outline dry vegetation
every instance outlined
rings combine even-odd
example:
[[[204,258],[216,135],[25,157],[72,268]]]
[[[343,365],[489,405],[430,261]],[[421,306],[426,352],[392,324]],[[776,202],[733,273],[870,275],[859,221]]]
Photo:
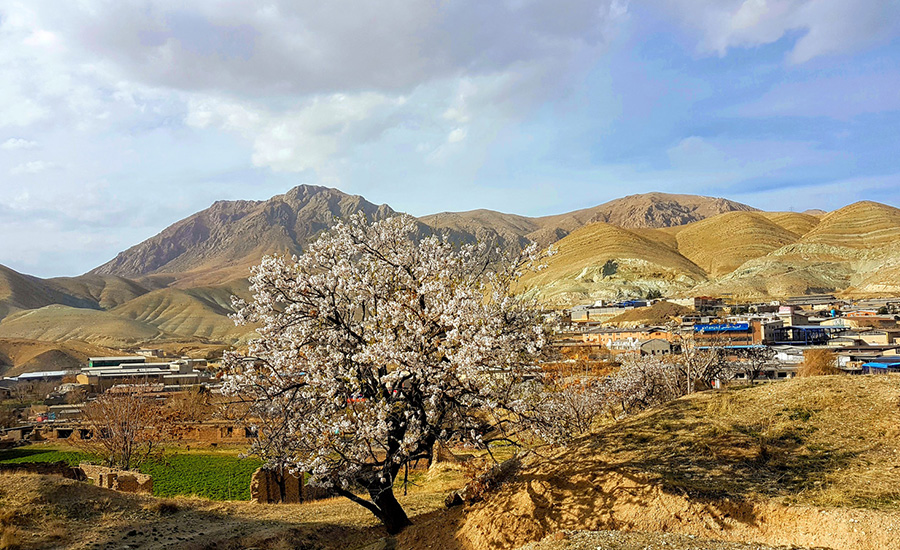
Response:
[[[873,550],[900,547],[892,532],[900,527],[900,472],[894,467],[900,448],[900,377],[836,377],[810,378],[746,389],[696,394],[605,427],[564,450],[530,462],[517,477],[485,502],[452,519],[456,524],[439,543],[448,548],[514,548],[564,529],[615,529],[677,532],[716,539]],[[435,535],[428,537],[413,528],[408,540],[436,541]]]
[[[164,499],[119,493],[56,477],[21,474],[0,474],[0,549],[36,550],[50,548],[93,549],[115,549],[130,547],[151,549],[174,548],[189,550],[258,548],[275,550],[294,548],[341,549],[361,547],[382,537],[386,534],[369,512],[346,500],[328,500],[305,504],[264,506],[237,502],[217,503],[197,499],[175,498]],[[409,496],[401,498],[414,517],[442,507],[443,493],[418,492],[414,487]]]
[[[804,359],[797,372],[798,376],[803,377],[833,375],[840,373],[837,363],[836,355],[831,350],[823,349],[809,349],[804,352]]]
[[[540,451],[527,460],[517,475],[476,505],[443,510],[444,495],[464,482],[462,467],[447,465],[412,473],[403,502],[416,524],[396,538],[399,549],[433,548],[476,550],[515,548],[563,530],[614,530],[668,532],[710,539],[867,550],[900,549],[893,533],[900,528],[900,472],[895,466],[900,455],[900,376],[819,376],[748,388],[695,394],[619,421],[611,420],[565,449]],[[38,476],[5,475],[0,483],[1,535],[26,547],[117,548],[129,543],[152,549],[175,545],[181,548],[357,548],[376,541],[386,534],[369,512],[344,499],[307,504],[262,506],[245,503],[215,503],[194,499],[159,499],[118,494],[74,482]],[[667,540],[667,548],[693,548],[684,539],[651,537],[645,541]],[[711,548],[741,548],[722,544]]]

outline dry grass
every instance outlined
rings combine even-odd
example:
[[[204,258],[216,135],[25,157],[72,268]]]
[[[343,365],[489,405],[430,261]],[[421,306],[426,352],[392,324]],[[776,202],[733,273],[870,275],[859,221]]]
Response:
[[[677,532],[718,539],[853,549],[900,548],[891,531],[900,521],[900,470],[894,467],[900,454],[900,376],[863,377],[831,376],[802,379],[744,389],[696,394],[602,428],[565,449],[527,463],[517,478],[457,519],[452,531],[438,541],[446,547],[471,549],[514,548],[562,529],[615,529]]]
[[[840,370],[837,366],[837,359],[835,355],[831,350],[823,349],[809,349],[804,352],[804,359],[797,372],[798,376],[803,377],[832,375],[839,374]]]
[[[117,548],[133,545],[150,548],[178,548],[188,550],[237,549],[253,547],[262,550],[276,550],[286,548],[309,548],[338,549],[362,547],[384,537],[386,533],[371,513],[346,499],[331,499],[296,505],[260,505],[244,502],[215,502],[197,498],[177,498],[159,499],[147,496],[117,493],[87,484],[50,476],[19,474],[1,474],[0,479],[0,548],[16,548],[34,550],[50,547],[80,549],[103,547]],[[417,471],[406,495],[398,497],[414,521],[443,508],[445,493],[462,486],[463,476],[459,466],[445,465],[427,471]]]

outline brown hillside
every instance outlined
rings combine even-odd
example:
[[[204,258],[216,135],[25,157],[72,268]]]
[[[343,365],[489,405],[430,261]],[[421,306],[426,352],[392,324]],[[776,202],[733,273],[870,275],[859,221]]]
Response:
[[[817,226],[820,222],[820,218],[815,216],[804,213],[786,212],[760,212],[760,214],[788,231],[801,236],[807,233]]]
[[[224,342],[235,342],[247,336],[250,331],[245,327],[236,327],[233,321],[227,316],[234,312],[231,305],[231,295],[238,295],[244,298],[249,298],[248,284],[247,280],[239,280],[230,285],[211,287],[186,289],[168,288],[154,291],[134,299],[111,310],[113,314],[132,320],[154,326],[163,332],[185,338],[201,338],[205,340]]]
[[[63,304],[75,307],[98,307],[92,300],[72,296],[45,280],[19,273],[5,266],[0,265],[0,320],[13,312],[41,307],[52,304]]]
[[[694,310],[686,307],[663,300],[656,303],[648,307],[638,308],[633,309],[611,318],[603,323],[606,325],[624,327],[630,327],[644,325],[663,325],[678,317],[694,312]]]
[[[47,279],[47,282],[64,291],[71,296],[92,302],[98,307],[104,309],[110,309],[125,302],[148,292],[152,289],[132,280],[117,276],[108,275],[104,276],[88,274],[75,277],[64,277]]]
[[[0,321],[0,338],[13,338],[59,342],[78,340],[97,345],[115,348],[124,348],[157,339],[172,339],[172,335],[167,334],[152,325],[132,320],[104,311],[71,307],[60,305],[50,305],[41,308],[19,312]]]
[[[677,232],[678,251],[703,269],[714,278],[733,271],[747,261],[767,254],[775,250],[798,240],[799,234],[790,232],[761,214],[753,212],[731,212],[688,225]]]
[[[116,258],[92,271],[96,274],[118,275],[133,278],[154,274],[189,274],[190,285],[216,284],[249,274],[247,269],[267,253],[297,253],[322,231],[333,225],[335,217],[346,217],[361,210],[373,219],[382,219],[395,213],[387,205],[375,206],[359,196],[347,195],[335,189],[303,185],[265,201],[218,201],[209,208],[178,222],[167,228],[158,235],[119,254]]]
[[[630,229],[645,228],[659,228],[681,225],[729,211],[753,211],[752,207],[724,199],[691,195],[677,195],[661,193],[648,193],[624,197],[590,208],[557,215],[532,218],[486,210],[443,213],[421,217],[421,221],[433,228],[443,231],[449,231],[452,236],[464,235],[481,239],[499,238],[502,243],[520,246],[530,240],[545,246],[561,239],[573,231],[591,223],[602,222]]]
[[[113,349],[77,341],[69,341],[61,343],[32,340],[2,338],[0,342],[0,376],[16,376],[20,374],[29,372],[76,369],[85,366],[90,356],[121,355],[119,351]]]
[[[872,249],[883,246],[896,244],[900,239],[900,209],[870,201],[858,202],[825,215],[817,226],[803,237],[803,243],[863,249]]]
[[[527,236],[541,229],[541,225],[532,218],[482,209],[465,212],[447,212],[420,217],[420,221],[430,227],[448,235],[452,240],[470,242],[474,240],[487,241],[495,241],[508,246],[521,247],[527,245],[530,240]],[[558,239],[558,237],[546,242],[548,244]]]
[[[532,458],[520,473],[485,501],[470,508],[443,542],[431,537],[437,548],[512,549],[564,529],[672,532],[713,539],[853,550],[884,550],[900,548],[894,529],[900,524],[900,471],[895,466],[900,447],[900,376],[869,377],[834,376],[799,379],[747,389],[696,394],[608,426],[555,453]]]
[[[662,289],[666,292],[684,290],[705,279],[705,273],[697,266],[660,241],[651,239],[629,230],[602,223],[594,223],[572,233],[558,243],[558,253],[550,258],[546,269],[536,274],[529,275],[523,282],[527,289],[539,288],[545,298],[568,300],[619,296],[628,291],[643,295],[650,288]]]

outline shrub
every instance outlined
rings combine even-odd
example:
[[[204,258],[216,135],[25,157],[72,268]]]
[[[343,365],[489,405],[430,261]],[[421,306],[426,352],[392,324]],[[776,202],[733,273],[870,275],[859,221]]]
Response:
[[[837,364],[836,357],[831,350],[823,349],[809,349],[804,352],[804,360],[799,369],[797,374],[801,377],[831,375],[840,373]]]

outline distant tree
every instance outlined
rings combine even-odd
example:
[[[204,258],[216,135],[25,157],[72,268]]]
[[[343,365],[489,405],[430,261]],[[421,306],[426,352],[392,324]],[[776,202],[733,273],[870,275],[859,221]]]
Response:
[[[887,306],[881,306],[877,311],[878,316],[879,315],[887,315],[891,312],[890,311]]]
[[[156,455],[171,429],[171,421],[155,401],[132,392],[116,394],[105,393],[83,408],[80,421],[80,427],[88,429],[92,436],[87,439],[74,439],[75,445],[90,454],[99,458],[106,466],[127,470],[136,468]]]
[[[767,346],[756,346],[736,351],[737,359],[735,366],[736,370],[745,374],[750,384],[754,384],[755,380],[760,376],[770,362],[774,359],[776,352],[771,348]]]
[[[653,288],[648,290],[646,297],[648,300],[661,299],[663,296],[662,292],[658,289]]]
[[[727,348],[729,341],[722,337],[708,337],[700,338],[694,331],[680,335],[679,341],[682,353],[669,355],[665,358],[671,362],[679,382],[688,394],[698,390],[712,389],[716,381],[727,381],[733,379],[737,371],[735,364],[728,359]]]
[[[210,391],[202,386],[199,386],[171,396],[166,403],[166,413],[172,421],[179,422],[197,422],[210,419],[217,410],[211,399]]]
[[[679,378],[679,371],[673,367],[672,362],[660,356],[635,356],[627,359],[617,373],[611,377],[605,389],[607,404],[621,409],[623,413],[630,414],[671,400],[686,394],[688,388]]]
[[[437,441],[463,440],[484,446],[490,443],[487,433],[509,438],[510,428],[534,402],[526,397],[530,377],[547,338],[536,303],[511,292],[522,272],[538,262],[535,246],[514,258],[503,258],[482,243],[457,247],[435,236],[418,239],[416,219],[404,215],[371,224],[359,213],[325,233],[298,258],[265,257],[251,277],[252,302],[235,301],[237,323],[254,323],[259,337],[249,343],[249,355],[226,353],[226,392],[246,397],[253,405],[249,414],[259,418],[259,440],[253,449],[276,466],[312,473],[312,482],[325,485],[371,511],[391,533],[397,533],[411,522],[392,491],[398,475],[412,461],[430,458]],[[359,487],[369,498],[353,492]]]
[[[840,370],[837,365],[837,360],[836,356],[831,350],[825,349],[807,349],[804,353],[804,359],[798,370],[798,376],[803,377],[817,376],[839,374]]]

